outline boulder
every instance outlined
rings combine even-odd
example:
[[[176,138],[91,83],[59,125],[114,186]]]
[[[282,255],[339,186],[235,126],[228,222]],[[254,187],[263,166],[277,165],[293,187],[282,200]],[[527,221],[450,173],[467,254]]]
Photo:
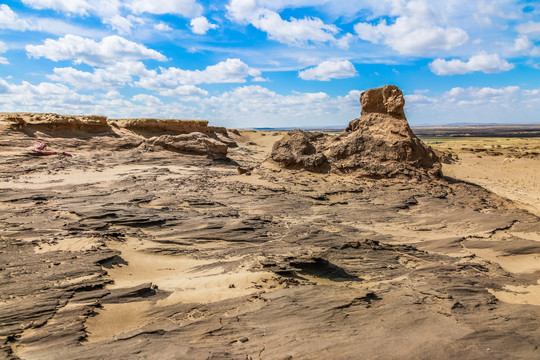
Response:
[[[293,130],[274,144],[271,154],[271,159],[280,164],[285,168],[292,169],[304,169],[316,172],[325,172],[329,170],[329,164],[325,155],[320,151],[318,151],[315,145],[325,141],[326,135],[318,132],[307,132],[299,130]]]

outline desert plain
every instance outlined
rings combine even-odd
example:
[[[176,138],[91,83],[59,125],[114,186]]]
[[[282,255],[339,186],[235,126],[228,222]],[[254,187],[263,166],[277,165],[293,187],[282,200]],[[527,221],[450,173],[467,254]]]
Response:
[[[376,89],[362,104],[362,114],[341,134],[247,130],[237,131],[211,127],[205,122],[144,119],[111,120],[103,117],[79,117],[50,114],[2,114],[0,127],[0,357],[12,359],[418,359],[536,359],[540,357],[540,138],[414,136],[405,120],[401,93],[395,88]],[[35,139],[44,140],[50,149],[71,154],[47,156],[31,151]]]

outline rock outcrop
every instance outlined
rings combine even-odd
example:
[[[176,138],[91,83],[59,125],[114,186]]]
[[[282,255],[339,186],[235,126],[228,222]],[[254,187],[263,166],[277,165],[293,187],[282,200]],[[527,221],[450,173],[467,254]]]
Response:
[[[106,116],[90,115],[75,116],[73,115],[61,115],[53,113],[0,113],[0,121],[4,121],[10,124],[13,129],[25,131],[28,130],[35,130],[52,133],[65,131],[70,132],[74,132],[103,133],[111,130],[110,125],[108,124]]]
[[[333,136],[321,133],[307,133],[300,130],[295,130],[274,145],[271,159],[285,168],[296,169],[302,168],[310,171],[319,172],[352,173],[363,177],[382,178],[401,176],[413,176],[424,174],[439,176],[441,167],[439,160],[434,151],[419,140],[411,130],[405,117],[404,108],[405,101],[402,93],[396,86],[388,85],[383,87],[368,90],[362,94],[360,100],[362,107],[361,117],[351,121],[345,132],[337,136]]]
[[[189,134],[173,135],[163,135],[148,139],[139,147],[146,150],[155,150],[156,147],[175,152],[200,155],[205,155],[214,159],[221,159],[226,158],[228,148],[227,144],[199,132],[193,132]]]
[[[109,120],[111,125],[128,129],[137,132],[141,132],[151,134],[187,134],[197,132],[208,135],[214,133],[227,134],[227,129],[223,127],[208,126],[208,121],[204,120],[189,120],[167,119],[143,118],[133,118],[131,119],[114,119]]]
[[[143,150],[157,150],[161,149],[188,154],[204,155],[214,159],[224,159],[227,155],[227,149],[238,146],[229,135],[226,128],[209,126],[207,120],[186,120],[145,118],[131,119],[109,119],[105,116],[90,115],[86,116],[62,115],[51,113],[0,113],[0,123],[7,127],[27,134],[37,138],[41,132],[49,136],[70,137],[86,139],[96,136],[113,136],[119,140],[115,142],[120,148],[128,149],[137,147]]]
[[[299,130],[293,130],[287,134],[284,138],[274,144],[271,155],[272,160],[276,161],[286,168],[295,169],[304,169],[315,172],[328,171],[330,167],[327,158],[322,152],[318,151],[316,146],[326,138],[325,134],[316,132],[307,132]]]

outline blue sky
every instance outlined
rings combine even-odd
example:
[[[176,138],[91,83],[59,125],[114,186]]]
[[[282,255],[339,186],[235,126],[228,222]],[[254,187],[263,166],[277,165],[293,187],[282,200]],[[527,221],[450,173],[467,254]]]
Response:
[[[217,1],[180,0],[24,0],[0,2],[0,111],[56,112],[63,114],[102,114],[113,118],[132,117],[149,117],[210,120],[212,124],[230,127],[342,126],[360,114],[359,95],[364,90],[389,84],[398,85],[405,94],[407,116],[411,124],[488,123],[540,123],[540,3],[536,1],[497,0],[452,0],[440,1],[412,0],[227,0]]]

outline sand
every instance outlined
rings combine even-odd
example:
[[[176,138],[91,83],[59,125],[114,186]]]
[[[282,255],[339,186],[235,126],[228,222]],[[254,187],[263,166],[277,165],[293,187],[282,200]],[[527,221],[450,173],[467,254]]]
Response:
[[[28,156],[29,135],[4,129],[0,152],[0,246],[1,281],[0,350],[5,358],[38,359],[75,358],[221,359],[240,358],[284,359],[415,358],[538,358],[540,345],[538,330],[540,231],[538,216],[538,158],[529,155],[518,158],[509,143],[503,155],[480,155],[468,150],[455,150],[461,161],[443,166],[443,173],[453,179],[360,179],[353,177],[283,169],[264,162],[282,131],[243,131],[231,136],[240,146],[229,149],[229,162],[162,150],[148,151],[134,147],[116,148],[128,135],[140,139],[123,128],[120,137],[94,137],[87,139],[48,137],[55,147],[75,153],[72,158]],[[251,174],[239,174],[238,167],[251,169]],[[474,140],[476,148],[484,146],[481,139]]]
[[[434,144],[435,148],[448,151],[458,155],[459,161],[452,164],[443,164],[443,173],[448,176],[477,184],[514,201],[520,206],[540,216],[540,138],[430,138],[426,141],[441,142],[438,144]]]

